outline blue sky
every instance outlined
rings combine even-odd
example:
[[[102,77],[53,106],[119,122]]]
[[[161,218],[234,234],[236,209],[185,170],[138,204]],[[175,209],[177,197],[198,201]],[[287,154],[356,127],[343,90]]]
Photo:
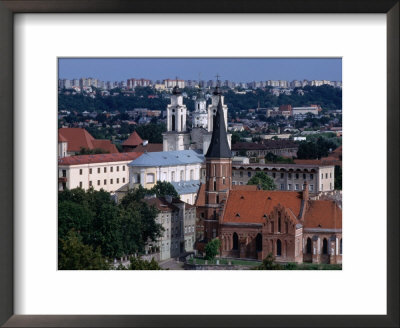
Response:
[[[340,58],[223,58],[219,59],[215,58],[59,58],[59,77],[68,79],[84,77],[91,77],[106,81],[121,81],[130,78],[147,78],[152,80],[173,78],[198,80],[199,76],[203,80],[215,80],[218,73],[221,80],[229,80],[237,82],[275,80],[301,80],[306,79],[311,80],[315,79],[319,80],[323,79],[337,81],[342,81],[342,62]]]

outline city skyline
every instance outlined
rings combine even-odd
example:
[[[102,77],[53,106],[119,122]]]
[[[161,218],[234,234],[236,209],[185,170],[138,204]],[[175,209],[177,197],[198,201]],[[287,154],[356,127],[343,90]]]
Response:
[[[131,78],[144,78],[154,80],[173,79],[177,77],[183,80],[216,80],[218,75],[220,80],[226,80],[240,82],[275,80],[321,80],[342,81],[342,67],[341,58],[59,58],[59,79],[66,79],[91,77],[106,81],[122,81]]]

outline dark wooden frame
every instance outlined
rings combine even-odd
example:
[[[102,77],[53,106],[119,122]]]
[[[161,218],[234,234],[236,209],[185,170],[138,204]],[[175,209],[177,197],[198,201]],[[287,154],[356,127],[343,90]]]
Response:
[[[95,0],[91,1],[77,0],[0,0],[0,141],[0,323],[7,327],[159,327],[198,327],[202,326],[215,327],[336,327],[399,327],[399,154],[399,21],[399,0],[219,0],[202,0],[198,1],[180,0]],[[354,315],[346,316],[272,316],[145,316],[45,316],[13,315],[13,182],[13,132],[13,13],[135,13],[386,13],[387,19],[387,208],[387,315],[358,316]]]

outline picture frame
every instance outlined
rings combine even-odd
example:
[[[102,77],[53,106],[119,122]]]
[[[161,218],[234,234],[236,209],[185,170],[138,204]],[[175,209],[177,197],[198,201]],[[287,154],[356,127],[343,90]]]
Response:
[[[297,327],[301,326],[314,327],[337,326],[368,327],[399,327],[399,322],[399,261],[399,208],[397,200],[399,196],[399,84],[399,17],[400,5],[398,0],[352,0],[348,1],[338,0],[276,0],[268,1],[244,0],[222,1],[218,2],[207,0],[190,2],[182,0],[161,1],[163,0],[142,1],[104,0],[82,1],[48,0],[36,1],[2,0],[0,4],[0,61],[2,74],[0,74],[0,108],[2,115],[0,122],[0,143],[3,154],[0,158],[0,185],[0,324],[6,327],[52,327],[56,326],[75,327],[154,327],[163,326],[186,327],[211,326],[250,327]],[[132,316],[128,315],[108,316],[73,315],[48,316],[44,315],[14,315],[13,224],[14,192],[13,184],[14,168],[14,157],[13,136],[17,131],[14,126],[13,113],[13,16],[18,13],[211,13],[385,13],[387,17],[387,187],[387,315],[374,315],[366,316],[352,315],[280,316],[276,315],[238,316],[181,316],[177,315],[165,316]]]

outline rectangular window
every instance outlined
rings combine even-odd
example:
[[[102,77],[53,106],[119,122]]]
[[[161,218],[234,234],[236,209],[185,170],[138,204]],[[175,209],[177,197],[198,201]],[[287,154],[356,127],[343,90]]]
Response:
[[[82,182],[79,182],[79,187],[82,188]]]
[[[299,179],[299,174],[297,172],[295,175],[295,179]]]
[[[97,171],[98,174],[100,174],[100,168],[98,168]]]
[[[310,180],[313,180],[313,174],[310,174]]]
[[[321,191],[323,191],[323,184],[321,184]]]
[[[66,177],[66,170],[62,170],[62,177]]]
[[[243,171],[240,171],[240,177],[243,177]]]
[[[328,177],[328,173],[326,173],[325,176],[326,180]]]
[[[288,184],[288,190],[292,190],[292,185],[290,184]]]
[[[312,191],[314,190],[314,185],[309,185],[309,190]]]
[[[89,187],[92,187],[92,181],[89,181]]]
[[[330,190],[332,190],[332,183],[330,183]]]
[[[116,169],[118,173],[119,171],[119,166],[116,166]]]
[[[104,167],[104,173],[107,173],[107,169],[108,168]]]
[[[288,178],[291,179],[292,179],[292,174],[290,173],[288,173]]]
[[[323,173],[321,173],[321,179],[323,179]]]
[[[81,175],[82,175],[83,172],[81,168],[79,171],[80,176]]]
[[[283,179],[284,177],[284,173],[280,173],[280,178]]]
[[[113,179],[110,179],[110,184],[113,184]]]
[[[303,179],[306,179],[306,174],[303,174]]]
[[[110,167],[110,172],[113,172],[113,167]]]
[[[276,173],[274,173],[276,172],[272,173],[273,178],[276,178]]]
[[[123,166],[123,171],[125,171],[125,166]]]
[[[100,180],[97,180],[97,185],[100,186]]]
[[[299,184],[296,184],[295,186],[295,190],[299,190]]]
[[[125,183],[125,178],[123,178],[123,183]]]
[[[223,177],[223,183],[225,186],[225,177]]]
[[[330,173],[330,178],[332,178],[332,173]]]
[[[174,182],[175,180],[175,172],[171,172],[171,181]]]
[[[116,181],[117,184],[119,184],[119,178],[117,178]]]
[[[105,178],[104,180],[104,185],[108,184],[107,183],[107,180]]]
[[[194,180],[194,170],[190,170],[190,180]]]
[[[284,190],[284,184],[281,184],[280,187],[281,190]]]
[[[248,175],[248,177],[251,177],[251,172],[249,170]]]
[[[92,168],[89,169],[89,174],[92,174]]]

